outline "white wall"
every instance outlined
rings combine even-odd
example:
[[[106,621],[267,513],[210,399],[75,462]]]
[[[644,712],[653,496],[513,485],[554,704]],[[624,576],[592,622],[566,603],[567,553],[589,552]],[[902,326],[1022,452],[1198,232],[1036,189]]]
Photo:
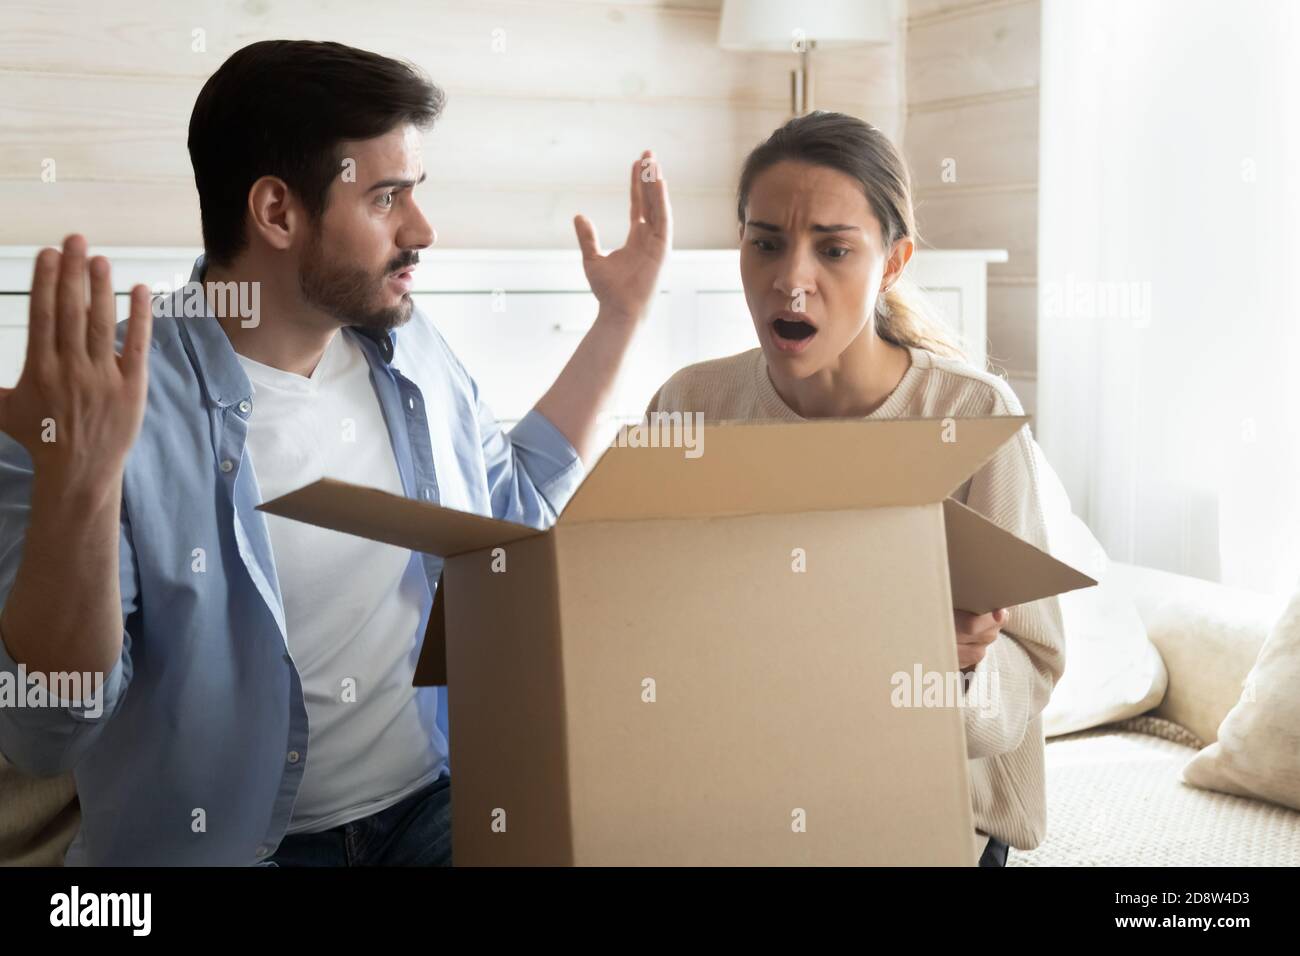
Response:
[[[989,267],[989,365],[1005,373],[1030,414],[1034,413],[1036,392],[1038,135],[1040,0],[909,0],[906,39],[906,111],[904,147],[913,177],[920,233],[928,243],[939,248],[1006,248],[1009,262]],[[956,174],[945,178],[945,168]]]
[[[417,62],[448,92],[448,110],[425,144],[430,180],[418,194],[447,248],[567,248],[574,245],[571,219],[582,211],[614,242],[626,231],[626,169],[644,147],[660,154],[673,193],[679,249],[734,245],[733,192],[743,155],[787,117],[788,77],[795,55],[723,53],[716,45],[720,0],[395,0],[345,4],[320,0],[192,0],[131,0],[119,3],[54,0],[0,9],[0,245],[52,243],[71,230],[83,231],[95,245],[199,245],[198,209],[185,142],[189,113],[202,83],[232,51],[252,41],[276,37],[338,40]],[[888,47],[818,56],[818,106],[860,114],[894,136],[901,131],[900,43]],[[42,182],[42,163],[54,159],[56,182]],[[195,31],[203,31],[204,50],[195,52]],[[494,37],[504,38],[504,51],[493,52]]]

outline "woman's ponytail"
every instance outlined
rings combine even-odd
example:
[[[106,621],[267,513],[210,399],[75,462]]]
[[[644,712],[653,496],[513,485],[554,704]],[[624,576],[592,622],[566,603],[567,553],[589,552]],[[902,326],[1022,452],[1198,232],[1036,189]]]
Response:
[[[942,356],[967,361],[966,355],[944,320],[934,309],[922,291],[909,279],[903,275],[876,299],[876,332],[882,338],[897,345],[921,348]]]

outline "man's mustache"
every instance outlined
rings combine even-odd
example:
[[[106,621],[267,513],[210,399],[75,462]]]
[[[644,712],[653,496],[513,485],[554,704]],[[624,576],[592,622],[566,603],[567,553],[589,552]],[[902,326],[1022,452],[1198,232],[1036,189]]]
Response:
[[[399,257],[391,263],[385,275],[390,275],[397,272],[403,271],[418,264],[419,260],[418,253],[412,252]]]

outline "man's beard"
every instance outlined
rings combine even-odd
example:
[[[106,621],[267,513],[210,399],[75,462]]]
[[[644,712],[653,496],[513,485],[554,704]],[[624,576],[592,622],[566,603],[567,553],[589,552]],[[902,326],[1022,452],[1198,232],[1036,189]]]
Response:
[[[400,258],[378,279],[363,269],[336,263],[326,258],[319,230],[313,238],[299,268],[298,280],[301,294],[307,303],[334,317],[343,324],[385,332],[403,325],[411,316],[413,304],[409,296],[404,296],[397,306],[379,307],[385,284],[389,275],[414,262],[415,253]]]

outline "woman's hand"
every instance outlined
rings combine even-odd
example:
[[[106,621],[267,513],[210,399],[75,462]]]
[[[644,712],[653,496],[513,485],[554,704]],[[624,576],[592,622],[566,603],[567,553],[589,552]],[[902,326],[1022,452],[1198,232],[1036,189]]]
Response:
[[[583,215],[575,216],[574,223],[583,258],[584,270],[591,288],[599,302],[601,315],[635,324],[646,316],[657,287],[659,272],[671,247],[672,218],[666,183],[659,164],[649,149],[633,164],[631,172],[630,227],[624,246],[608,254],[601,253],[595,225]]]
[[[954,610],[955,627],[959,666],[963,672],[971,671],[984,658],[988,647],[999,637],[1001,625],[1007,620],[1008,609],[1002,608],[991,612],[979,615],[963,610]]]

